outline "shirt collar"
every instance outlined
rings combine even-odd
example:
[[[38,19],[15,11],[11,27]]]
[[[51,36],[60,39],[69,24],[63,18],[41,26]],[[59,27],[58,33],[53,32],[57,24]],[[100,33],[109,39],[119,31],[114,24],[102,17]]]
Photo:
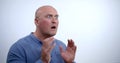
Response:
[[[36,42],[40,44],[42,44],[42,43],[33,33],[32,31],[30,34],[30,35],[32,39]]]

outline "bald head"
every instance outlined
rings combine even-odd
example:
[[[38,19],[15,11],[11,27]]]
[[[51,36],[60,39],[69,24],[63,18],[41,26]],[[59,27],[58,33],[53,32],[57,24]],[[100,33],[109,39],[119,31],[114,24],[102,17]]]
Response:
[[[36,27],[36,34],[43,37],[50,37],[55,35],[56,34],[59,22],[58,21],[58,14],[56,10],[56,9],[51,6],[50,6],[46,5],[48,6],[43,6],[38,8],[36,11],[35,16],[35,20],[34,20]]]
[[[43,14],[41,13],[46,13],[50,11],[53,11],[57,13],[56,9],[54,7],[47,5],[45,6],[40,7],[36,10],[35,15],[35,19],[37,17],[41,17],[39,16]]]

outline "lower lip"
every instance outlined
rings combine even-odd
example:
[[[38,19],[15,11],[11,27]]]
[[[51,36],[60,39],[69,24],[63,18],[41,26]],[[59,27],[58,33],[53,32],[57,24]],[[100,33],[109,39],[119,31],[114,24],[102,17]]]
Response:
[[[52,30],[56,30],[56,28],[52,28]]]

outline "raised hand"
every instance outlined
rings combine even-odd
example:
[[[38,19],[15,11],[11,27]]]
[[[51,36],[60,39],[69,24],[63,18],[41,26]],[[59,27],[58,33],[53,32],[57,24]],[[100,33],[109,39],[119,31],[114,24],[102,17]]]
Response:
[[[52,50],[55,46],[55,42],[53,45],[54,38],[52,37],[50,38],[48,38],[42,41],[43,44],[41,54],[41,59],[43,62],[44,63],[49,63],[51,58],[50,54]]]
[[[75,45],[73,40],[71,38],[69,41],[68,39],[68,44],[66,50],[63,50],[62,46],[60,46],[61,55],[65,61],[67,63],[72,63],[74,61],[76,50],[77,47]]]

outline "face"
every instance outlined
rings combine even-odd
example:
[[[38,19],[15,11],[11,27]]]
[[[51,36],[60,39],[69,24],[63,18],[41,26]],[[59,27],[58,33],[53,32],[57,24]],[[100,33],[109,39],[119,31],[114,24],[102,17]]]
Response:
[[[35,20],[35,21],[37,28],[37,29],[41,35],[42,34],[44,36],[54,36],[55,35],[57,31],[59,21],[58,23],[58,16],[57,12],[54,8],[50,7],[46,7],[44,8],[43,8],[39,10],[37,15],[38,15]]]

